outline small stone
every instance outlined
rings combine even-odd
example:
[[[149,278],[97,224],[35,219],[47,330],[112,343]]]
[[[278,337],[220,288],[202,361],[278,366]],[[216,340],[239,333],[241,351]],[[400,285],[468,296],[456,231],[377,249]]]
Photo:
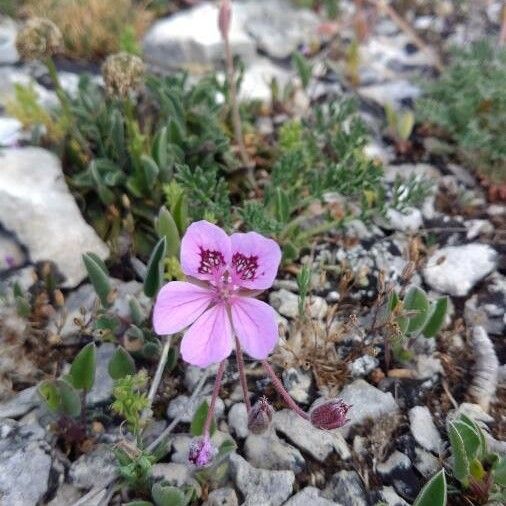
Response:
[[[37,387],[35,386],[18,392],[14,397],[4,402],[0,403],[0,418],[17,418],[22,416],[32,409],[40,405],[40,399],[37,394]]]
[[[109,254],[107,246],[84,220],[74,198],[66,185],[60,161],[55,155],[43,149],[34,147],[10,148],[0,151],[0,219],[5,228],[14,233],[21,243],[27,247],[32,261],[52,260],[66,279],[63,286],[73,287],[80,283],[87,275],[82,259],[82,253],[93,252],[104,260]]]
[[[172,16],[156,21],[148,31],[144,38],[143,45],[143,52],[146,62],[155,68],[167,71],[175,68],[200,66],[206,68],[222,61],[224,53],[222,38],[218,28],[218,6],[211,3],[205,3],[180,12]],[[253,60],[256,50],[254,41],[246,32],[235,11],[232,20],[229,35],[231,48],[234,55],[239,55],[246,62]]]
[[[388,458],[385,462],[378,464],[376,468],[379,473],[384,476],[392,474],[395,470],[402,469],[407,469],[411,467],[411,460],[403,453],[397,450],[395,450]]]
[[[441,448],[442,440],[433,420],[429,409],[425,406],[416,406],[409,411],[410,430],[418,444],[427,450],[437,452]]]
[[[69,471],[69,478],[72,485],[82,489],[89,489],[103,485],[116,476],[117,472],[117,462],[113,452],[108,445],[98,445],[93,451],[80,457],[71,464]]]
[[[246,405],[243,403],[237,403],[232,406],[228,414],[228,424],[239,438],[245,438],[249,435],[248,422],[248,417],[246,409]]]
[[[20,59],[15,44],[17,33],[18,32],[16,23],[10,18],[5,16],[0,16],[0,64],[14,64]]]
[[[450,246],[440,249],[429,258],[423,272],[425,280],[431,288],[439,292],[461,297],[467,295],[478,282],[493,271],[497,265],[497,252],[488,245],[475,243],[459,246]]]
[[[190,397],[186,395],[180,395],[170,401],[167,410],[167,417],[171,419],[180,418],[180,421],[184,423],[191,423],[197,409],[205,399],[210,404],[212,396],[203,394],[198,396],[190,402]],[[224,404],[222,399],[219,396],[216,400],[215,409],[215,418],[218,419],[222,417],[224,412]]]
[[[269,303],[282,315],[291,318],[295,318],[299,315],[298,302],[298,296],[295,294],[284,289],[277,291],[271,292],[269,296]],[[328,307],[326,301],[322,297],[316,296],[312,296],[307,299],[309,307],[309,312],[312,318],[323,319],[326,315]]]
[[[372,101],[383,107],[393,103],[398,106],[402,106],[402,103],[407,100],[411,100],[417,98],[420,94],[420,89],[407,80],[398,80],[396,81],[392,81],[364,86],[359,87],[358,90],[359,95],[365,99]]]
[[[174,463],[161,463],[155,464],[152,468],[152,476],[155,478],[160,478],[166,481],[171,485],[178,487],[181,487],[185,485],[190,485],[198,487],[198,484],[193,477],[191,468],[187,465],[179,463]]]
[[[255,467],[262,469],[277,470],[291,470],[297,474],[305,468],[305,460],[299,450],[290,445],[279,438],[274,431],[270,430],[260,435],[251,434],[246,438],[245,445],[245,451],[248,462]]]
[[[384,486],[379,492],[382,499],[388,506],[409,506],[409,504],[396,493],[393,487],[388,486]]]
[[[494,227],[490,221],[481,219],[473,219],[475,220],[470,220],[466,222],[466,228],[468,229],[466,237],[469,240],[477,239],[476,238],[483,234],[485,235],[490,234],[494,232]]]
[[[387,214],[387,218],[391,227],[395,230],[405,232],[415,232],[422,226],[423,222],[422,214],[420,210],[415,208],[409,208],[402,212],[394,209],[388,209]]]
[[[437,457],[423,449],[415,446],[415,456],[416,456],[414,464],[415,468],[426,478],[430,478],[437,472],[440,467],[439,461]]]
[[[392,414],[397,412],[399,408],[391,393],[386,393],[371,385],[363,379],[356,379],[353,383],[346,385],[338,396],[341,399],[352,406],[348,413],[349,422],[340,429],[345,437],[351,428],[362,423],[369,418],[374,420],[382,416]]]
[[[103,343],[97,348],[96,357],[96,365],[95,380],[92,388],[87,397],[87,403],[91,406],[107,402],[111,399],[114,386],[114,381],[110,376],[108,370],[108,364],[116,350],[116,346],[112,343]]]
[[[385,462],[377,465],[377,470],[383,477],[383,482],[388,485],[392,484],[396,492],[406,499],[414,500],[420,488],[420,480],[412,467],[411,460],[403,453],[395,450]]]
[[[56,496],[46,505],[49,506],[67,506],[75,503],[78,501],[82,494],[77,488],[73,486],[66,483],[63,483],[58,489]]]
[[[11,147],[15,145],[23,138],[22,129],[22,125],[20,121],[14,118],[10,118],[0,117],[0,147]]]
[[[309,391],[312,381],[312,377],[311,373],[298,368],[289,368],[284,370],[283,371],[282,376],[284,385],[287,390],[293,399],[298,402],[304,404],[308,403],[309,399]]]
[[[357,472],[342,470],[331,477],[327,484],[325,489],[322,493],[322,497],[336,501],[346,506],[367,506],[368,503],[365,489]]]
[[[342,429],[325,430],[321,430],[315,427],[308,421],[296,415],[291,410],[285,409],[274,413],[273,422],[276,431],[280,432],[284,435],[299,448],[313,456],[317,460],[322,462],[335,450],[343,461],[351,457],[350,450],[341,433]]]
[[[444,372],[440,359],[433,356],[425,355],[416,355],[416,375],[418,379],[427,379],[432,378],[438,374],[443,374]]]
[[[348,368],[353,378],[356,378],[366,376],[374,370],[379,365],[379,361],[374,357],[370,355],[365,355],[358,358],[348,365]]]
[[[214,490],[209,493],[207,501],[202,506],[238,506],[239,503],[236,492],[231,488],[226,487]]]
[[[253,467],[239,455],[233,453],[230,457],[230,469],[231,475],[241,493],[244,495],[245,501],[242,506],[255,506],[262,505],[279,506],[285,502],[292,492],[295,479],[293,471],[284,470],[282,471],[273,471],[261,469],[257,469]]]
[[[321,496],[321,491],[315,487],[309,486],[303,489],[287,501],[283,506],[340,506],[341,503],[335,502],[327,499]]]
[[[494,420],[494,418],[486,412],[485,412],[481,406],[477,404],[464,402],[465,403],[460,404],[457,410],[450,411],[448,415],[447,420],[453,420],[457,418],[462,414],[463,414],[476,421],[477,422],[481,422],[484,424],[492,423]]]

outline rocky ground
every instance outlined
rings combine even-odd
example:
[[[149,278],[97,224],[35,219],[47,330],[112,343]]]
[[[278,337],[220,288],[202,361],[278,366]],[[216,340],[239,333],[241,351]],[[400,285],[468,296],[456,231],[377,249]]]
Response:
[[[409,106],[420,93],[419,81],[434,75],[434,56],[418,50],[390,18],[380,17],[361,51],[360,85],[357,89],[362,114],[374,135],[366,151],[385,165],[385,181],[393,181],[398,173],[426,178],[434,185],[423,205],[404,214],[395,212],[371,226],[356,220],[348,224],[344,233],[330,233],[318,239],[309,258],[313,273],[309,320],[299,320],[297,284],[291,272],[282,270],[267,299],[278,312],[283,336],[272,362],[281,368],[284,385],[300,405],[308,409],[320,396],[337,395],[352,405],[349,422],[343,429],[321,432],[283,407],[257,363],[247,363],[249,388],[254,398],[266,394],[276,406],[272,429],[261,437],[248,433],[234,360],[230,359],[221,399],[217,404],[218,438],[231,436],[239,448],[230,457],[228,477],[217,490],[204,490],[206,505],[323,505],[361,506],[385,503],[391,506],[411,504],[423,484],[440,468],[442,457],[448,455],[445,422],[460,413],[470,414],[486,428],[489,445],[505,454],[506,350],[504,342],[506,290],[505,240],[506,205],[489,202],[471,172],[434,154],[425,146],[421,155],[410,159],[398,154],[383,136],[383,106],[389,101]],[[89,250],[106,259],[109,249],[81,216],[78,205],[65,183],[59,158],[42,148],[32,147],[18,120],[0,115],[0,254],[0,281],[4,289],[16,282],[25,290],[36,290],[43,260],[53,260],[62,276],[65,306],[47,315],[45,327],[27,331],[28,324],[7,302],[0,307],[0,503],[7,506],[120,504],[122,499],[105,488],[118,471],[110,447],[121,439],[121,429],[105,414],[114,387],[106,368],[114,348],[110,342],[98,347],[97,381],[87,400],[94,420],[94,445],[79,456],[66,454],[50,427],[52,420],[39,401],[35,388],[54,359],[54,374],[75,353],[80,337],[73,318],[93,310],[95,296],[80,257]],[[327,65],[329,35],[322,32],[322,20],[310,10],[294,10],[286,1],[237,2],[231,37],[232,46],[247,64],[242,89],[243,98],[269,99],[271,76],[286,84],[295,77],[287,61],[294,50],[304,46],[314,62],[316,75],[309,88],[313,98],[348,89],[340,67]],[[415,339],[411,344],[414,359],[385,373],[383,344],[371,330],[375,300],[383,283],[398,283],[409,261],[414,262],[411,282],[425,287],[430,296],[450,295],[450,309],[443,333],[436,339]],[[219,33],[210,20],[216,18],[216,7],[207,2],[156,22],[144,37],[145,60],[158,70],[167,71],[183,67],[197,74],[216,65],[222,56]],[[180,417],[170,454],[154,466],[154,474],[179,485],[197,483],[186,463],[189,424],[200,401],[211,394],[212,373],[191,405],[187,402],[204,371],[180,365],[162,384],[155,405],[155,419],[146,436],[152,442],[175,418]],[[54,91],[46,88],[40,65],[19,63],[14,46],[16,23],[0,17],[0,108],[13,92],[14,83],[32,81],[42,103],[55,103]],[[442,45],[478,37],[486,26],[497,26],[500,2],[489,2],[488,10],[477,16],[473,25],[456,22],[450,27],[430,13],[412,20],[414,28],[438,35]],[[141,282],[117,280],[116,314],[128,312],[128,300],[135,297],[149,316],[149,300],[142,295]],[[66,90],[75,89],[78,75],[62,61],[60,74]],[[56,346],[44,350],[32,337],[57,335],[61,337]],[[262,117],[256,126],[272,131],[276,118]],[[339,195],[328,195],[326,206],[339,205]],[[302,115],[309,102],[303,95],[298,106]],[[342,282],[344,272],[356,281],[349,286]],[[81,496],[92,489],[98,494],[80,501]],[[343,37],[351,27],[338,27]]]

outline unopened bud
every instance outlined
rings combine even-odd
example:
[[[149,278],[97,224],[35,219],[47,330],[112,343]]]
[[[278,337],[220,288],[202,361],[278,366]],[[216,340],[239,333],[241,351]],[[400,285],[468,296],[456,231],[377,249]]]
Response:
[[[324,402],[314,407],[310,412],[310,420],[312,425],[320,429],[330,430],[341,427],[349,421],[346,417],[347,413],[352,406],[347,404],[341,399],[332,399],[332,400]]]
[[[218,19],[218,26],[221,34],[224,39],[227,38],[230,30],[231,19],[232,17],[232,12],[230,0],[222,0],[220,5]]]
[[[143,79],[145,71],[145,67],[143,61],[137,56],[125,52],[121,52],[109,56],[105,61],[102,68],[102,73],[106,88],[107,93],[111,96],[115,96],[121,98],[125,98],[129,92],[139,88]]]
[[[16,48],[21,57],[27,60],[32,60],[44,58],[54,55],[60,50],[63,40],[62,35],[59,29],[53,22],[48,19],[35,17],[28,20],[22,29],[18,33],[16,39]]]
[[[261,399],[257,401],[250,411],[248,418],[248,429],[254,434],[260,434],[264,432],[269,428],[272,418],[274,411],[272,407],[269,403],[266,397],[262,397]]]
[[[200,438],[195,439],[191,442],[189,451],[188,460],[194,465],[198,467],[204,467],[210,464],[214,457],[217,452],[216,448],[213,446],[209,438],[204,436]]]

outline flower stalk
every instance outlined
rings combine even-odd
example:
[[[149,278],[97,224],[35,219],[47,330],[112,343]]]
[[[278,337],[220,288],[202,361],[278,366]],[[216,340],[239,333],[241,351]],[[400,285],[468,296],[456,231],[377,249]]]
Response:
[[[203,433],[205,439],[210,437],[210,432],[211,424],[213,419],[216,403],[217,397],[218,397],[226,365],[226,360],[223,360],[220,364],[217,372],[214,385],[210,404],[204,426]]]
[[[247,413],[249,415],[251,411],[251,403],[249,398],[249,394],[248,390],[244,364],[244,359],[241,346],[237,336],[234,336],[235,340],[236,350],[236,357],[239,376],[240,381]]]

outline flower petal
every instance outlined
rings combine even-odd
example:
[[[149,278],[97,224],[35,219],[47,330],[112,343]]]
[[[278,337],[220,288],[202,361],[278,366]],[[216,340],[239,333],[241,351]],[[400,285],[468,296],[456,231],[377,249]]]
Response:
[[[232,350],[232,332],[229,318],[224,304],[219,304],[212,307],[202,314],[194,324],[188,329],[183,338],[180,349],[183,359],[190,364],[201,367],[206,367],[214,363],[220,362],[228,356]]]
[[[193,223],[189,226],[181,242],[181,262],[182,270],[187,276],[191,276],[201,280],[213,281],[220,276],[224,269],[229,264],[231,256],[230,253],[231,250],[230,239],[226,233],[219,227],[204,220]]]
[[[201,315],[211,302],[213,295],[210,290],[187,282],[174,281],[170,282],[163,286],[158,295],[154,306],[153,317],[153,325],[156,333],[160,335],[171,334],[181,331],[192,323]]]
[[[230,235],[232,260],[231,261],[233,282],[245,288],[252,289],[265,289],[270,287],[275,279],[281,258],[281,251],[279,245],[273,240],[265,237],[255,232],[250,232],[246,233],[237,233]]]
[[[253,358],[258,359],[264,359],[273,351],[278,339],[278,327],[274,310],[267,304],[259,300],[248,297],[236,297],[231,304],[231,311],[233,328],[239,340],[247,354]]]

